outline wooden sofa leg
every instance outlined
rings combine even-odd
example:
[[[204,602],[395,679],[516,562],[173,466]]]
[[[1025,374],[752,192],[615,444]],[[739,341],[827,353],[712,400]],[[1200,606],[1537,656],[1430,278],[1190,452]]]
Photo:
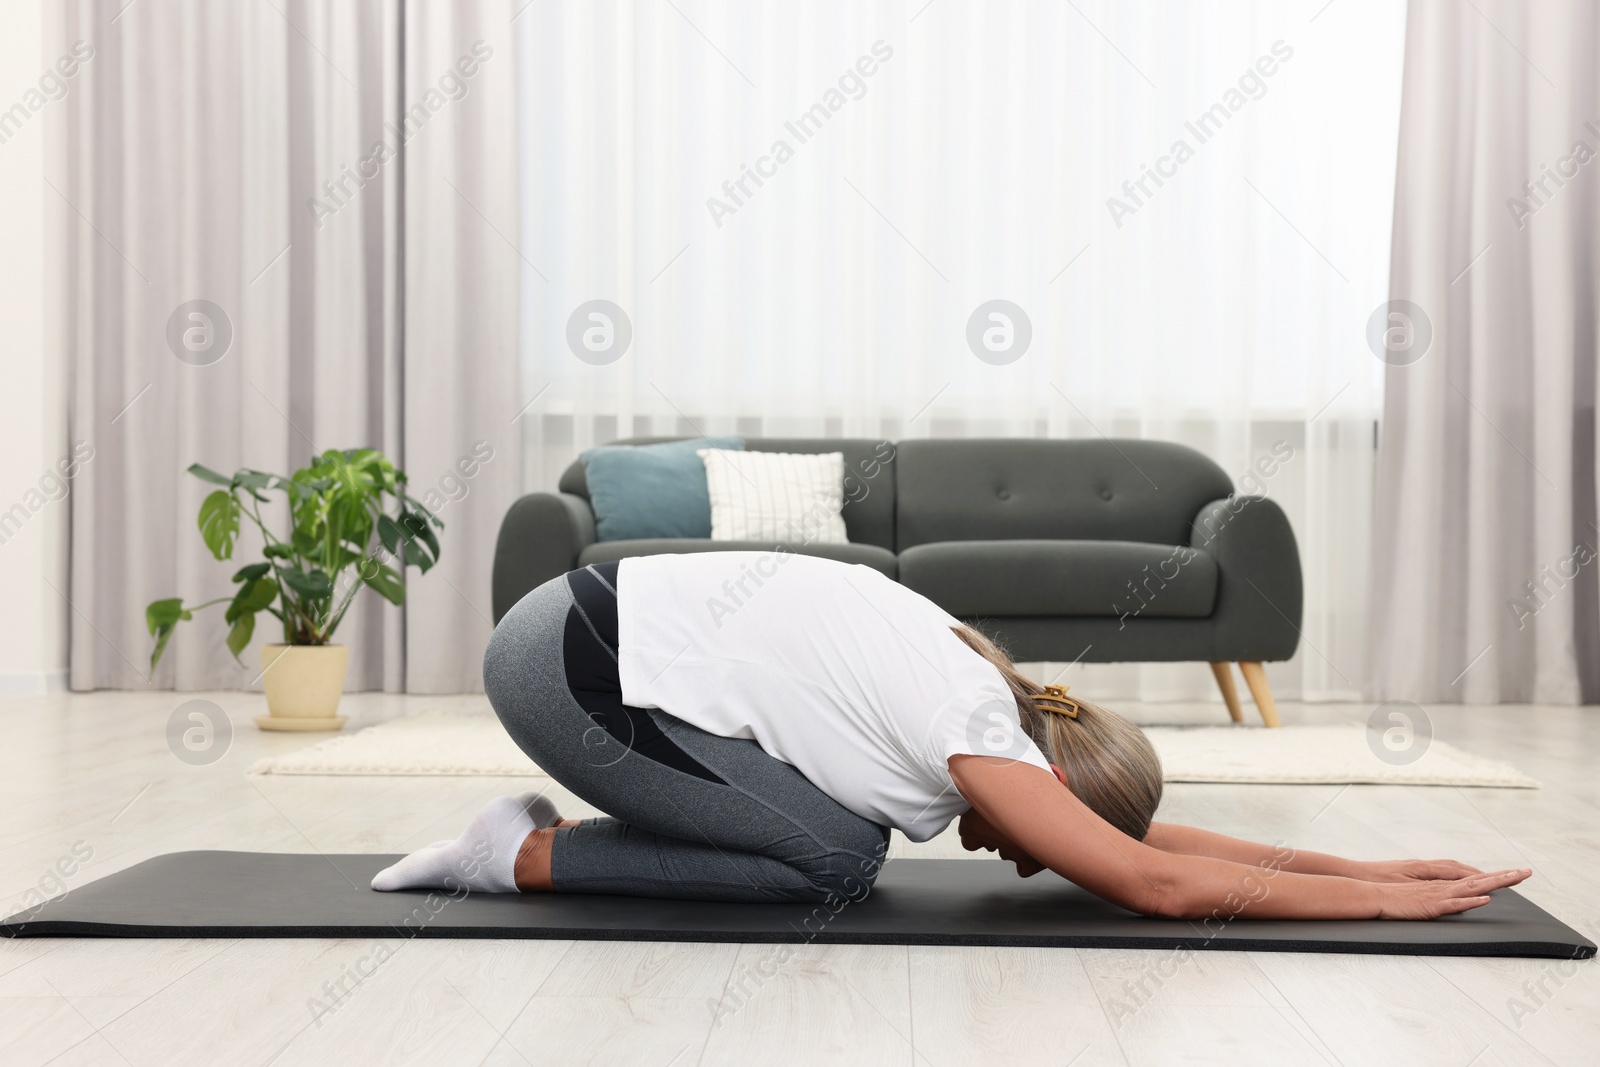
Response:
[[[1240,699],[1232,675],[1232,663],[1225,662],[1212,662],[1210,665],[1232,721],[1238,723],[1243,721]]]
[[[1259,662],[1240,662],[1239,666],[1265,724],[1268,728],[1277,728],[1281,725],[1270,688],[1264,672],[1263,665]]]

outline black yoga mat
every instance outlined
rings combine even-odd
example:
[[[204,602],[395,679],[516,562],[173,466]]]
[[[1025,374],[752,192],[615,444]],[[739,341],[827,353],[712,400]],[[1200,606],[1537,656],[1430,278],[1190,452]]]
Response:
[[[1590,958],[1597,946],[1513,890],[1500,890],[1485,908],[1429,922],[1238,920],[1202,922],[1142,918],[1101,900],[1047,872],[1026,880],[1017,878],[1010,864],[997,861],[896,859],[887,863],[868,898],[830,909],[822,905],[705,903],[611,896],[466,894],[452,900],[442,891],[374,892],[369,887],[371,876],[400,856],[194,851],[160,856],[74,889],[0,925],[4,936],[215,937],[390,937],[527,938],[663,941],[1209,949],[1434,955]]]

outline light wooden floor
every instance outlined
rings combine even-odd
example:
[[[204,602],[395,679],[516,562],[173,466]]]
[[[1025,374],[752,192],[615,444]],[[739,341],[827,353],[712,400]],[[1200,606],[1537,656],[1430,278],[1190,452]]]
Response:
[[[0,942],[0,1060],[7,1064],[620,1064],[657,1067],[721,1064],[842,1063],[944,1067],[978,1064],[1437,1064],[1595,1063],[1600,1043],[1600,979],[1594,963],[1217,952],[1178,962],[1167,952],[801,946],[779,967],[774,946],[508,941],[36,940]],[[259,756],[307,743],[306,737],[261,734],[250,723],[261,698],[237,693],[207,695],[228,710],[238,730],[226,757],[207,767],[186,766],[168,751],[164,727],[174,707],[197,694],[98,693],[0,701],[0,778],[6,818],[0,829],[0,898],[9,912],[74,845],[93,854],[69,888],[162,852],[195,848],[399,852],[451,835],[486,798],[523,787],[523,779],[246,778],[242,771]],[[1508,759],[1546,783],[1542,791],[1369,787],[1172,785],[1162,816],[1239,835],[1368,858],[1446,855],[1487,867],[1533,866],[1526,894],[1592,938],[1600,931],[1599,716],[1593,709],[1431,708],[1436,736],[1472,751]],[[348,697],[354,727],[431,706],[487,708],[481,698]],[[1129,711],[1142,722],[1226,721],[1221,706],[1158,705]],[[1368,707],[1284,705],[1285,723],[1365,721]],[[964,856],[950,833],[921,847],[898,840],[895,855]],[[312,1009],[342,978],[349,991],[319,1018]]]

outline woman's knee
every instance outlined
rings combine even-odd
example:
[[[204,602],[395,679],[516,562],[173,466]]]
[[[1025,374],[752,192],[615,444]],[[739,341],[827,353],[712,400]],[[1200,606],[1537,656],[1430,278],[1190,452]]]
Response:
[[[807,873],[812,886],[811,912],[799,923],[809,935],[814,936],[823,932],[831,920],[851,905],[867,898],[881,868],[880,861],[864,861],[858,856],[841,857],[843,862],[826,871]]]
[[[852,835],[858,839],[842,845],[826,855],[823,862],[811,865],[807,875],[822,902],[831,906],[841,906],[865,898],[875,882],[886,859],[888,831],[864,821],[861,833]]]

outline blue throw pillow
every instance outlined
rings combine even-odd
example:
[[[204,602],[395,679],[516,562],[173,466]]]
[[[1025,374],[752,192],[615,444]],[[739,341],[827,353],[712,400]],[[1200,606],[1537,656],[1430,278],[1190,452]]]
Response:
[[[736,436],[694,439],[641,446],[620,445],[602,446],[584,451],[580,456],[585,468],[590,502],[595,513],[598,541],[658,538],[709,538],[711,534],[711,512],[704,464],[696,450],[709,448],[743,450],[744,438]]]

